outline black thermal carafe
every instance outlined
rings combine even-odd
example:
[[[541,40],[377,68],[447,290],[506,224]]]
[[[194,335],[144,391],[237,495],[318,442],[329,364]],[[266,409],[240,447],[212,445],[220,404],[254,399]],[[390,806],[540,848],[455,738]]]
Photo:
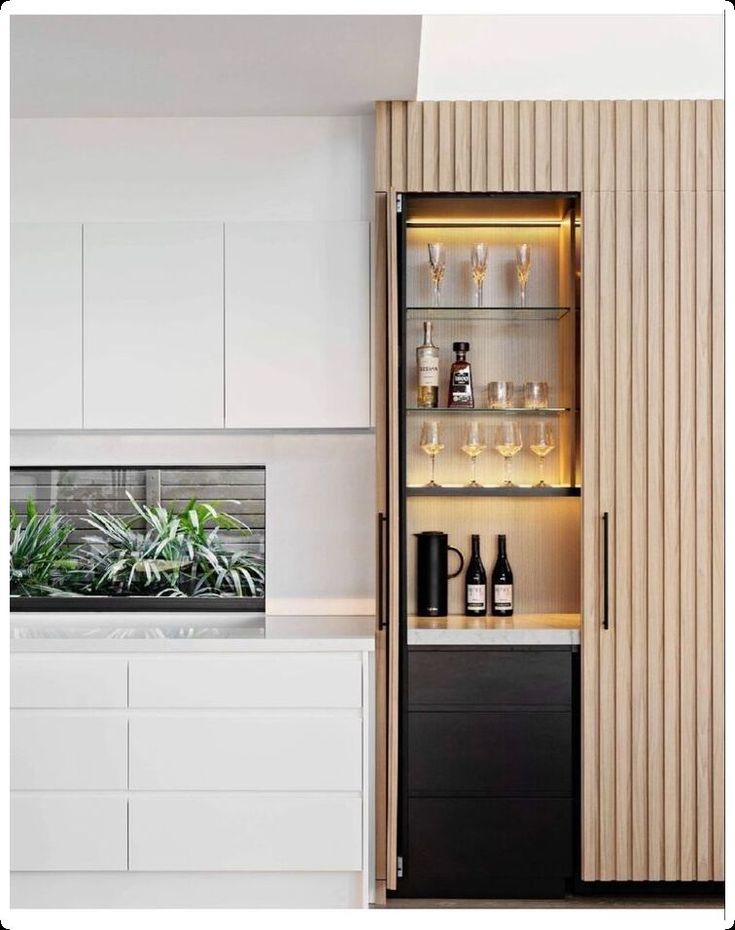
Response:
[[[448,544],[448,534],[436,531],[427,531],[416,534],[417,541],[416,614],[423,617],[442,617],[448,614],[448,579],[453,578],[460,574],[464,566],[464,558],[460,550]],[[448,554],[450,550],[458,554],[460,562],[459,568],[450,575],[448,565]]]

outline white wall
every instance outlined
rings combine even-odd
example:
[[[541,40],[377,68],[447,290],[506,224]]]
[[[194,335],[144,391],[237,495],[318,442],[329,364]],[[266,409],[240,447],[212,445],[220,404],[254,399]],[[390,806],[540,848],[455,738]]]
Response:
[[[634,99],[719,98],[724,96],[724,20],[722,15],[673,15],[667,13],[652,15],[556,15],[423,16],[417,95],[419,100],[553,99]]]
[[[367,117],[201,118],[197,119],[17,119],[11,121],[11,212],[14,222],[79,222],[225,220],[369,220],[372,213],[372,119]],[[367,430],[290,433],[233,431],[141,432],[17,432],[11,435],[11,464],[266,464],[267,601],[270,612],[372,612],[374,580],[374,434]],[[287,269],[275,287],[292,287],[297,300],[298,281],[289,281]],[[349,359],[344,359],[344,376],[349,377]]]

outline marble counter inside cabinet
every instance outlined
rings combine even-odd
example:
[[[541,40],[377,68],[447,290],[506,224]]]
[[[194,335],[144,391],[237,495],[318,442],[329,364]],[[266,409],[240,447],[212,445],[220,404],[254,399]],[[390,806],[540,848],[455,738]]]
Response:
[[[580,641],[580,615],[575,613],[555,613],[551,614],[519,614],[509,618],[452,616],[439,618],[409,616],[408,631],[408,645],[565,645],[569,646],[578,645]]]

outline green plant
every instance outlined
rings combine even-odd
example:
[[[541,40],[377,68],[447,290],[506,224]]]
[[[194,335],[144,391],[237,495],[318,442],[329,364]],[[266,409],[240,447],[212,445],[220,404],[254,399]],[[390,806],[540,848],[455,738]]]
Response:
[[[60,587],[65,575],[76,570],[77,564],[67,540],[74,527],[68,520],[53,509],[44,514],[39,514],[34,500],[29,498],[26,503],[26,520],[24,524],[12,506],[10,510],[10,595],[29,596],[60,595],[73,593]]]

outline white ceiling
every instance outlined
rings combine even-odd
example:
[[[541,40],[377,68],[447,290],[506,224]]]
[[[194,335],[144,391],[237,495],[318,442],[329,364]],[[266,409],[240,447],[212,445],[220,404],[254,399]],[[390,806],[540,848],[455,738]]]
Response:
[[[421,16],[171,16],[14,16],[10,20],[11,117],[138,117],[292,115],[347,115],[371,113],[376,99],[415,99],[421,30]]]

